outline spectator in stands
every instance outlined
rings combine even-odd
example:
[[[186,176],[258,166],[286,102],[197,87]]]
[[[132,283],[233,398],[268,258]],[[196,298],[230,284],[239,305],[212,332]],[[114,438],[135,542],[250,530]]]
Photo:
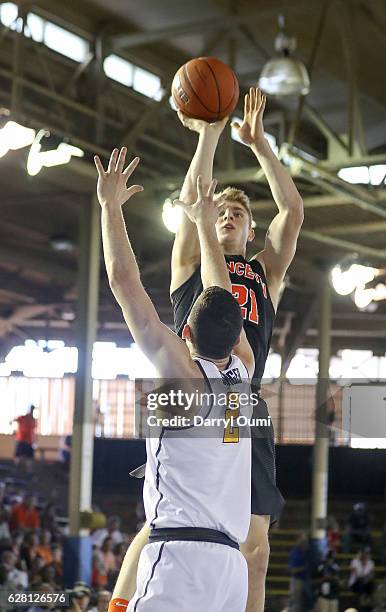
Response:
[[[112,538],[109,536],[105,538],[105,539],[102,545],[100,552],[104,565],[108,574],[116,569],[116,559],[113,553],[113,543]]]
[[[20,557],[20,553],[22,545],[23,545],[24,541],[25,533],[21,530],[17,530],[13,532],[12,531],[11,538],[11,549],[17,557],[18,558]]]
[[[374,612],[386,612],[386,571],[381,577],[377,588],[374,595],[374,605],[375,607]]]
[[[121,543],[123,540],[123,535],[120,530],[121,522],[120,518],[117,516],[111,516],[108,520],[106,528],[98,529],[92,534],[92,543],[100,549],[106,537],[108,536],[112,537],[113,545]]]
[[[54,579],[56,584],[62,584],[63,578],[63,550],[62,546],[58,543],[54,543],[51,547],[52,561],[49,566],[54,568],[55,573],[55,577]]]
[[[106,588],[108,582],[108,578],[107,571],[105,567],[99,549],[95,548],[93,553],[92,560],[92,584],[93,588],[97,589]]]
[[[85,612],[87,609],[90,601],[91,595],[91,590],[86,583],[82,582],[76,582],[70,596],[70,612]]]
[[[352,545],[356,543],[363,547],[371,545],[370,521],[366,506],[362,501],[353,505],[353,509],[347,520],[347,524],[346,531],[343,542],[343,546],[344,552],[348,553],[351,552]]]
[[[43,570],[44,565],[43,561],[41,557],[37,555],[33,560],[29,572],[30,587],[34,590],[39,590],[40,586],[44,583],[41,575],[42,568]]]
[[[32,464],[34,456],[34,450],[33,446],[35,437],[36,420],[33,415],[35,409],[35,405],[31,405],[27,414],[23,416],[18,417],[14,420],[17,424],[15,454],[15,461],[16,465],[24,469],[28,472],[32,472]]]
[[[50,605],[51,604],[45,604],[41,606],[37,605],[34,605],[28,608],[26,612],[46,612],[47,609],[52,609],[55,607],[54,604]],[[41,583],[36,589],[37,592],[43,593],[50,594],[54,593],[52,586],[46,583]]]
[[[42,582],[50,584],[53,588],[55,592],[56,591],[60,590],[60,588],[56,581],[56,574],[54,566],[52,564],[44,566],[41,570],[40,573],[42,580]]]
[[[0,503],[0,543],[5,540],[10,540],[10,536],[11,538],[8,522],[8,517],[7,513]]]
[[[2,555],[1,562],[2,573],[5,579],[3,587],[11,591],[19,591],[28,587],[28,573],[23,569],[16,568],[17,562],[17,556],[11,551],[5,550]]]
[[[55,532],[57,528],[57,524],[56,517],[57,512],[56,505],[50,501],[46,506],[42,514],[41,521],[41,527],[51,532]]]
[[[113,551],[115,558],[115,562],[116,568],[120,568],[123,562],[128,546],[129,545],[123,542],[119,544],[116,544],[113,550]]]
[[[51,533],[48,529],[41,530],[40,538],[40,542],[36,549],[36,554],[41,557],[45,566],[51,563],[53,559],[50,545],[51,543]]]
[[[330,516],[328,519],[328,527],[327,532],[328,544],[329,550],[333,550],[336,554],[339,552],[341,545],[341,536],[338,522],[334,516]]]
[[[25,535],[24,542],[21,547],[20,552],[20,557],[25,563],[29,572],[32,569],[33,563],[37,555],[37,549],[39,542],[39,538],[36,532],[31,532]]]
[[[302,533],[299,537],[295,546],[290,552],[289,557],[289,566],[291,575],[290,588],[290,612],[303,612],[308,609],[308,602],[310,586],[310,579],[308,547],[308,538],[306,533]]]
[[[97,597],[96,606],[93,607],[89,609],[89,612],[105,612],[108,608],[109,602],[111,598],[112,593],[109,591],[105,590],[101,590],[97,593]]]
[[[374,581],[374,562],[370,556],[369,548],[364,548],[359,552],[351,562],[350,566],[351,572],[348,584],[353,592],[360,596],[361,607],[363,607],[363,599],[370,598],[374,591],[375,584]]]
[[[10,524],[11,530],[20,529],[40,529],[40,518],[35,506],[37,501],[33,495],[27,494],[25,497],[23,502],[13,506],[11,510]]]
[[[329,550],[324,561],[318,566],[317,574],[318,576],[318,593],[317,608],[318,612],[338,612],[339,606],[339,590],[340,586],[339,577],[339,567],[336,562],[335,553],[333,550]]]

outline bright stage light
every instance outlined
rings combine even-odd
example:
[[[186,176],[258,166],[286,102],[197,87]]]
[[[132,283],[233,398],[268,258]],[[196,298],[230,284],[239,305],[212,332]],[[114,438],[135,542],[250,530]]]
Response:
[[[16,150],[30,145],[33,143],[35,136],[35,130],[23,126],[13,121],[8,121],[0,131],[0,158],[4,156],[10,150]]]
[[[366,289],[362,287],[358,287],[355,291],[354,298],[355,305],[360,309],[364,309],[370,304],[373,299],[374,295],[374,289]]]
[[[340,265],[334,267],[331,272],[331,278],[334,289],[340,295],[348,295],[353,292],[356,288],[361,287],[363,288],[366,284],[374,279],[377,273],[376,269],[371,267],[358,264],[352,264],[347,270],[343,271]]]
[[[162,215],[162,219],[165,226],[170,232],[175,233],[179,227],[182,220],[183,211],[180,207],[173,204],[170,198],[167,198],[164,203],[163,208]]]
[[[336,292],[340,295],[348,295],[353,292],[356,286],[356,281],[355,276],[350,272],[351,268],[348,270],[343,272],[339,265],[333,268],[331,272],[331,278],[333,286]]]
[[[64,143],[60,143],[57,148],[57,149],[41,152],[41,141],[44,136],[49,136],[49,132],[45,130],[40,130],[32,143],[27,162],[27,171],[30,176],[36,176],[43,167],[51,167],[65,164],[70,162],[72,156],[83,157],[84,153],[80,148]]]

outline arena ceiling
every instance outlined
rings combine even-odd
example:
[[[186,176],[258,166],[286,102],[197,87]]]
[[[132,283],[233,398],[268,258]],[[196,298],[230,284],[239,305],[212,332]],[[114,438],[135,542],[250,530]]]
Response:
[[[325,270],[348,254],[359,252],[363,262],[386,269],[386,189],[381,186],[352,185],[337,177],[338,168],[386,163],[386,90],[382,62],[386,49],[386,6],[382,0],[297,1],[145,0],[75,1],[38,0],[33,3],[19,3],[19,16],[31,11],[88,39],[91,51],[83,63],[77,63],[8,28],[0,25],[0,106],[11,111],[11,117],[25,126],[50,129],[53,141],[64,139],[85,151],[84,159],[74,159],[67,165],[44,169],[35,177],[28,176],[25,168],[28,149],[12,150],[0,160],[0,354],[4,356],[11,346],[28,338],[62,338],[71,344],[75,342],[73,317],[76,310],[79,210],[93,199],[96,179],[91,156],[96,152],[105,158],[113,146],[124,144],[142,160],[138,175],[146,191],[125,208],[127,226],[143,272],[144,281],[165,323],[172,323],[168,289],[172,236],[163,225],[160,212],[166,196],[180,187],[195,146],[195,138],[180,126],[168,102],[168,92],[157,102],[107,78],[102,70],[102,59],[112,52],[159,76],[166,93],[177,67],[196,55],[215,55],[232,64],[238,76],[242,95],[256,80],[266,60],[273,55],[278,15],[285,14],[287,31],[298,38],[296,56],[306,64],[311,76],[311,92],[303,101],[268,99],[265,127],[286,149],[292,173],[305,202],[305,221],[277,319],[274,347],[290,355],[298,345],[315,346],[317,333],[318,285]],[[224,136],[217,152],[215,174],[221,184],[240,184],[250,195],[257,227],[251,252],[259,250],[275,207],[263,177],[256,170],[253,157],[245,147]],[[375,313],[359,312],[349,297],[334,296],[332,348],[367,348],[384,355],[386,331],[386,302],[380,302]],[[128,341],[121,315],[111,295],[102,264],[101,275],[98,339],[124,343]],[[67,238],[75,245],[71,252],[56,252],[50,246],[54,236]]]

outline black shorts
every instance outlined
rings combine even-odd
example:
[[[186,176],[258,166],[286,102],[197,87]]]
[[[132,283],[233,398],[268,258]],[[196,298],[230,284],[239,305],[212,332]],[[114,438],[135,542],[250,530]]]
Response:
[[[26,442],[22,441],[17,441],[16,443],[15,454],[16,457],[22,457],[30,459],[33,459],[34,455],[34,450],[32,445]]]
[[[280,515],[284,505],[284,500],[276,484],[275,450],[274,439],[274,430],[272,424],[264,425],[264,421],[260,421],[259,425],[253,426],[251,431],[252,451],[251,492],[251,514],[260,515],[270,515],[271,519],[271,524],[277,521]],[[258,405],[254,407],[253,414],[253,419],[264,419],[268,422],[269,415],[266,402],[260,398]]]

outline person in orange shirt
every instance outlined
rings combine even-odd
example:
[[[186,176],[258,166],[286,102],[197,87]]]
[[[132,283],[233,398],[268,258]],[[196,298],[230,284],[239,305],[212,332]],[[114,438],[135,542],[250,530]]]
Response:
[[[16,465],[21,467],[28,472],[32,472],[32,463],[34,456],[34,450],[33,445],[35,438],[35,434],[36,420],[33,415],[35,409],[35,405],[31,405],[29,411],[26,415],[18,417],[14,420],[17,424],[15,454],[15,459]]]
[[[11,510],[10,524],[11,530],[20,529],[40,529],[40,517],[35,507],[37,499],[31,494],[25,496],[24,501],[21,503],[14,505]]]
[[[36,554],[40,556],[43,560],[43,564],[46,565],[51,564],[53,560],[53,557],[50,546],[51,542],[51,533],[47,530],[42,530],[40,538],[40,544],[36,548]]]

